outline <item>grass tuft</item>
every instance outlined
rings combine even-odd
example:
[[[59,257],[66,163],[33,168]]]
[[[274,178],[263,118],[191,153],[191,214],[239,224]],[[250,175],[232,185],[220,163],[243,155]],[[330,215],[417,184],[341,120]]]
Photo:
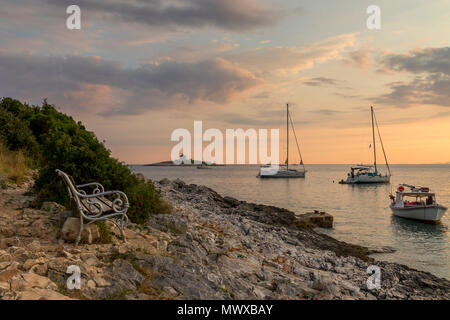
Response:
[[[11,151],[6,148],[1,142],[0,145],[0,176],[6,177],[6,179],[16,184],[20,184],[24,182],[29,174],[30,166],[30,160],[26,157],[22,151]],[[2,187],[5,183],[4,181]]]

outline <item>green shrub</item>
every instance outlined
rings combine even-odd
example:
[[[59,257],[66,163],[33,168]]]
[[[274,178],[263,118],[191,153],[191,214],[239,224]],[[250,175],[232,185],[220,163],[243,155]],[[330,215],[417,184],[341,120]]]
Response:
[[[111,227],[106,221],[102,220],[98,221],[97,220],[96,224],[98,228],[100,236],[99,242],[105,244],[111,244],[113,241]]]
[[[171,207],[164,201],[160,201],[161,197],[159,192],[150,181],[144,181],[136,178],[136,182],[124,190],[127,195],[129,202],[133,204],[128,211],[128,215],[131,220],[137,223],[143,223],[149,218],[150,214],[161,214],[170,213]]]
[[[73,118],[62,113],[44,100],[42,107],[35,106],[31,107],[10,98],[5,98],[0,101],[0,123],[9,129],[0,129],[0,140],[6,141],[7,147],[12,150],[22,149],[38,161],[39,172],[34,187],[38,195],[38,201],[53,201],[67,205],[69,199],[61,178],[54,171],[59,169],[73,176],[74,180],[79,184],[96,181],[102,184],[106,190],[123,190],[129,198],[131,207],[129,211],[131,221],[142,223],[152,214],[169,212],[170,208],[163,200],[151,182],[145,182],[137,179],[126,165],[111,157],[111,152],[97,138],[94,133],[89,131],[79,122],[75,122]]]
[[[5,98],[0,101],[0,138],[8,149],[13,151],[26,150],[31,155],[35,156],[39,155],[39,148],[34,135],[30,128],[29,120],[37,110],[37,109],[23,105],[15,99]]]

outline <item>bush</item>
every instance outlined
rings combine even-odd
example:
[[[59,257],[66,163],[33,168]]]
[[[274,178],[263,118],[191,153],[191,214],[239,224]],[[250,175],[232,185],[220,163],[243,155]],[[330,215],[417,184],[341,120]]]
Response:
[[[168,203],[164,201],[160,201],[161,197],[159,192],[150,181],[146,181],[142,180],[136,178],[136,182],[124,190],[129,199],[129,202],[133,204],[128,211],[128,215],[131,220],[137,223],[142,223],[146,221],[149,217],[151,213],[157,213],[159,214],[170,213],[171,209]]]
[[[0,137],[7,148],[14,151],[25,150],[29,154],[35,156],[39,154],[38,145],[34,135],[30,128],[29,120],[37,110],[22,104],[16,100],[5,98],[0,101]]]
[[[67,204],[69,199],[61,178],[54,171],[59,169],[71,175],[77,183],[96,182],[102,183],[106,190],[122,190],[128,195],[131,207],[129,211],[131,221],[143,223],[152,213],[168,212],[169,208],[151,182],[144,182],[138,179],[125,164],[111,157],[111,152],[97,138],[93,132],[89,132],[80,122],[75,122],[73,118],[58,111],[44,99],[42,107],[35,106],[31,107],[10,98],[3,98],[0,103],[0,122],[12,130],[0,130],[0,139],[6,141],[7,147],[12,150],[16,150],[19,146],[38,161],[39,172],[34,187],[38,195],[38,201],[53,201],[63,204]]]

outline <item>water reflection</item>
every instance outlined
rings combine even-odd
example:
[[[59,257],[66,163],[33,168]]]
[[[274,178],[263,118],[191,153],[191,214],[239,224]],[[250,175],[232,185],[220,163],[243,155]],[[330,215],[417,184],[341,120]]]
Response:
[[[392,230],[394,235],[398,237],[407,238],[413,238],[417,240],[442,240],[446,237],[445,233],[447,232],[448,228],[445,224],[440,223],[436,224],[425,223],[408,219],[406,219],[392,215],[391,222]]]

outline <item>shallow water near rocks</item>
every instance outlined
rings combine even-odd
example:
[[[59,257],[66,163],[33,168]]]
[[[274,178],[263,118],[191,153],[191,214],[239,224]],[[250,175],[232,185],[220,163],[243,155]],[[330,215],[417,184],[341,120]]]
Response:
[[[436,193],[438,202],[446,207],[450,207],[450,165],[391,165],[393,176],[390,185],[363,185],[359,186],[339,185],[338,181],[346,176],[350,165],[308,165],[306,179],[257,179],[258,166],[237,166],[215,167],[201,171],[195,167],[167,167],[133,166],[134,171],[154,180],[179,178],[188,183],[208,186],[224,196],[230,196],[241,200],[286,208],[296,213],[301,214],[316,209],[328,212],[334,216],[334,229],[319,230],[340,240],[370,247],[376,249],[385,249],[396,252],[374,254],[373,258],[403,264],[416,269],[430,272],[440,277],[450,279],[450,212],[446,213],[440,225],[432,225],[394,217],[389,208],[389,194],[400,182],[420,186],[426,186]]]

